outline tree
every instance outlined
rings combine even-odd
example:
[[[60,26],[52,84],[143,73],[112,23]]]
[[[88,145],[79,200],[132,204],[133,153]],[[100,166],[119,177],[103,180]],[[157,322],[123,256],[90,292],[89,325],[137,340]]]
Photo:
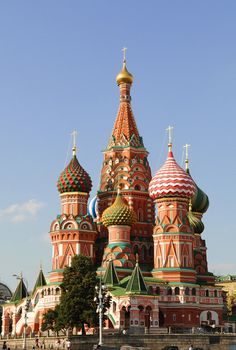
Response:
[[[87,324],[93,326],[97,324],[96,304],[94,300],[95,294],[95,286],[97,283],[96,271],[91,259],[82,255],[77,255],[73,257],[70,267],[66,267],[63,274],[63,282],[61,286],[62,293],[59,308],[59,312],[58,317],[63,321],[65,328],[71,328],[76,327],[82,329],[82,334],[86,334],[84,325]]]
[[[233,307],[235,307],[236,305],[236,293],[232,293],[228,292],[227,295],[227,313],[230,317],[232,314]]]
[[[54,310],[51,309],[47,311],[48,312],[43,315],[43,320],[41,328],[42,331],[47,331],[51,330],[52,331],[57,332],[65,328],[65,325],[61,316],[60,311],[60,307],[58,304]]]

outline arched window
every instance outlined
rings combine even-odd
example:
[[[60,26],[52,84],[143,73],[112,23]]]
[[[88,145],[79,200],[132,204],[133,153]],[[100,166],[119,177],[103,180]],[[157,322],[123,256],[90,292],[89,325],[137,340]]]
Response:
[[[205,293],[206,297],[209,297],[209,290],[206,290]]]
[[[112,310],[113,308],[113,313],[117,312],[116,311],[116,309],[117,305],[116,302],[113,302],[113,306]]]
[[[214,297],[218,297],[218,293],[217,290],[214,290]]]
[[[183,266],[186,267],[188,266],[188,257],[187,256],[183,256]]]
[[[207,320],[210,321],[212,320],[212,314],[209,310],[207,313]]]
[[[172,289],[173,288],[169,287],[167,289],[167,295],[172,295]]]
[[[180,294],[180,290],[179,287],[175,287],[175,288],[174,292],[175,290],[175,295],[179,295]]]
[[[141,249],[141,254],[143,262],[144,261],[146,261],[147,255],[147,250],[145,246],[143,245]]]
[[[155,295],[160,295],[160,287],[156,287],[155,293],[157,294]]]
[[[138,210],[138,221],[141,222],[143,221],[143,210],[144,209],[140,208]]]
[[[148,287],[148,292],[149,294],[153,294],[153,287],[151,286]]]
[[[195,296],[196,296],[196,289],[194,288],[192,288],[192,295]]]
[[[139,250],[137,245],[134,245],[133,249],[134,253],[135,254],[139,254]]]
[[[141,305],[139,305],[138,308],[140,313],[142,313],[144,311],[144,307]]]
[[[185,295],[189,295],[190,293],[189,287],[186,287],[185,291]]]

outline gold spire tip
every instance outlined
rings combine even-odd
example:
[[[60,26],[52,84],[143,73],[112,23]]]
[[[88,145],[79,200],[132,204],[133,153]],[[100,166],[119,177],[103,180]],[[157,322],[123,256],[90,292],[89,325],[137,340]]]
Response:
[[[118,85],[122,84],[123,83],[132,84],[133,80],[133,78],[132,74],[128,72],[126,65],[126,54],[127,48],[125,47],[122,49],[123,53],[123,64],[122,69],[118,75],[117,74],[116,80]]]

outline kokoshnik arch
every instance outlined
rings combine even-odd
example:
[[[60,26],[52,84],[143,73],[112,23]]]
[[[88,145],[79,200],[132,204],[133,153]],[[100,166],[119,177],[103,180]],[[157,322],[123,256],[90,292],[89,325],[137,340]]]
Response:
[[[181,327],[194,327],[202,324],[215,325],[222,325],[223,300],[221,288],[215,285],[215,276],[208,270],[205,240],[201,236],[204,229],[202,218],[210,203],[207,196],[197,185],[190,174],[187,156],[185,169],[181,168],[175,160],[172,148],[171,128],[169,128],[169,138],[167,158],[163,166],[152,177],[148,159],[148,154],[138,130],[132,110],[130,92],[134,77],[127,70],[125,55],[122,69],[116,79],[120,92],[120,101],[117,115],[110,139],[104,152],[99,189],[95,198],[88,203],[92,182],[89,175],[80,164],[77,158],[75,140],[71,161],[60,175],[57,184],[61,202],[61,212],[51,224],[50,233],[52,248],[52,270],[47,281],[41,269],[31,295],[31,308],[28,312],[28,325],[27,332],[39,332],[42,322],[43,314],[57,305],[60,299],[60,284],[63,278],[63,271],[75,254],[82,254],[91,258],[97,267],[97,271],[109,288],[112,300],[108,315],[107,327],[118,329],[128,328],[131,332],[142,332],[146,327],[153,331],[160,327],[174,326]],[[24,306],[26,302],[27,292],[22,278],[10,302],[3,306],[2,335],[12,334],[22,335],[24,326]],[[155,217],[155,205],[157,213]]]

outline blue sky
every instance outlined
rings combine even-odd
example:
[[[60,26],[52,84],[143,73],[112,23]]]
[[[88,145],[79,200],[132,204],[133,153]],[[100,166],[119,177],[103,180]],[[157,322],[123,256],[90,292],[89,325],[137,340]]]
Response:
[[[98,188],[102,158],[101,150],[106,146],[115,120],[119,99],[115,78],[121,67],[122,58],[121,47],[127,46],[127,67],[134,76],[132,92],[132,104],[139,131],[150,154],[149,159],[153,175],[165,160],[167,149],[163,145],[166,139],[165,130],[168,125],[174,125],[174,152],[177,162],[182,163],[182,144],[190,143],[191,173],[198,185],[210,196],[210,208],[204,217],[205,229],[203,236],[207,242],[209,267],[216,274],[236,274],[235,247],[235,173],[235,128],[236,109],[235,102],[236,80],[236,24],[235,19],[236,1],[201,0],[195,1],[180,0],[118,1],[16,1],[11,0],[0,3],[0,157],[1,161],[0,182],[0,233],[1,237],[0,280],[14,289],[16,282],[11,275],[22,271],[32,289],[41,261],[46,274],[51,268],[51,247],[48,233],[51,222],[60,211],[59,198],[56,187],[57,178],[68,160],[69,135],[74,128],[78,130],[78,159],[93,179],[93,196]]]

